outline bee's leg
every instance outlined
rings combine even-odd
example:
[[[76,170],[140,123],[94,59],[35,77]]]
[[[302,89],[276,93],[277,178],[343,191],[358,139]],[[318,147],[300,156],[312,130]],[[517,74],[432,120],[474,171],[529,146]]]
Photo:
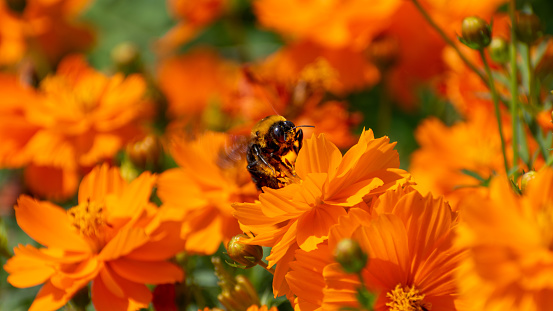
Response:
[[[302,129],[298,129],[298,130],[295,135],[295,139],[298,143],[297,147],[295,144],[293,147],[295,153],[297,154],[302,147],[303,141],[303,133]]]
[[[261,151],[259,147],[259,145],[255,144],[252,147],[255,158],[261,160],[261,162],[271,169],[273,174],[276,174],[276,172],[274,168],[268,163],[261,153]],[[249,168],[252,168],[252,170],[256,163],[257,165],[257,160],[254,162],[249,164],[248,166],[248,170],[251,172],[253,171]]]

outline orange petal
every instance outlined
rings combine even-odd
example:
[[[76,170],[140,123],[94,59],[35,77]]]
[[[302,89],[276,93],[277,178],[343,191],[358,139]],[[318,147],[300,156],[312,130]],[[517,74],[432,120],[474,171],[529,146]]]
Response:
[[[338,219],[339,217],[347,214],[344,208],[340,206],[334,206],[323,204],[302,215],[298,220],[297,242],[300,248],[305,251],[311,251],[316,249],[318,244],[322,242],[328,238],[330,227],[338,223]]]
[[[376,220],[372,221],[370,226],[361,226],[353,233],[352,238],[358,242],[364,251],[369,254],[369,283],[379,289],[383,288],[388,289],[394,288],[397,284],[407,282],[407,277],[410,271],[409,252],[409,247],[407,235],[404,225],[400,218],[392,214],[379,215]]]
[[[165,221],[160,224],[157,230],[149,234],[150,236],[149,242],[135,249],[130,253],[126,255],[126,258],[132,259],[153,261],[160,260],[164,260],[172,257],[184,249],[184,242],[181,238],[181,230],[182,224],[181,222]]]
[[[109,216],[111,219],[122,218],[128,218],[126,219],[137,217],[142,213],[149,200],[151,193],[151,191],[156,181],[156,177],[148,172],[144,172],[124,188],[119,198],[119,204],[112,206],[108,206],[110,212]]]
[[[107,269],[102,271],[100,276],[95,279],[92,285],[92,301],[96,310],[137,310],[148,307],[152,299],[152,294],[145,285],[136,283],[123,279]]]
[[[44,261],[39,258],[20,255],[16,255],[9,259],[4,266],[6,272],[10,273],[7,279],[8,282],[15,287],[22,288],[35,286],[43,283],[49,279],[55,272],[55,269],[46,261]]]
[[[181,169],[177,168],[178,169],[171,169],[164,172],[158,177],[158,187],[157,194],[163,202],[164,204],[188,210],[191,209],[195,209],[209,204],[208,200],[206,199],[201,190],[191,178]]]
[[[372,218],[370,214],[364,210],[360,208],[351,208],[346,216],[340,216],[336,225],[332,226],[329,234],[328,243],[329,247],[331,250],[335,249],[337,243],[343,239],[347,238],[351,238],[353,233],[356,229],[364,224],[369,224]]]
[[[327,245],[321,245],[315,250],[310,252],[306,252],[302,250],[295,250],[295,260],[289,264],[291,271],[287,273],[286,278],[291,290],[299,299],[300,303],[300,307],[307,302],[320,306],[322,304],[323,294],[321,290],[325,287],[324,279],[322,272],[325,266],[333,262],[330,250]]]
[[[85,202],[89,199],[100,202],[104,202],[107,194],[110,193],[118,195],[121,193],[126,183],[125,182],[120,175],[119,169],[115,167],[110,168],[108,164],[103,164],[102,166],[97,166],[88,174],[83,179],[79,187],[78,199],[79,203]]]
[[[52,166],[42,166],[31,164],[26,167],[24,173],[25,182],[31,192],[35,195],[53,200],[66,200],[72,197],[77,190],[79,179],[79,174],[76,169],[66,168],[60,168]]]
[[[322,306],[324,310],[335,310],[344,307],[359,307],[359,304],[356,298],[357,288],[361,286],[358,276],[353,274],[345,274],[339,263],[333,263],[326,266],[323,271],[323,276],[327,285],[323,290],[324,297]]]
[[[271,267],[277,263],[278,263],[280,259],[284,256],[290,247],[292,245],[296,243],[296,236],[298,229],[298,221],[292,221],[286,226],[281,228],[281,231],[285,232],[281,239],[271,248],[271,253],[266,259],[268,262],[269,267]]]
[[[65,210],[48,202],[39,202],[27,196],[22,195],[18,200],[18,204],[15,208],[17,223],[27,234],[35,240],[43,245],[78,252],[90,252],[90,248],[84,239],[78,235],[70,222]]]
[[[299,153],[295,164],[296,172],[300,178],[305,179],[308,173],[328,173],[335,170],[342,159],[342,155],[340,151],[333,143],[326,139],[324,133],[316,137],[313,133],[312,137],[305,140],[302,148]]]
[[[135,249],[143,245],[148,242],[149,238],[146,234],[142,228],[125,227],[119,230],[114,238],[110,240],[100,253],[99,258],[106,261],[113,260],[126,255],[133,251]]]
[[[184,273],[179,267],[172,263],[163,261],[140,261],[123,258],[121,258],[114,261],[109,262],[109,266],[120,276],[133,282],[145,284],[157,284],[181,282],[184,277]]]
[[[51,282],[47,282],[39,291],[29,310],[30,311],[56,310],[64,306],[71,298],[74,292],[68,292],[58,288],[54,287]]]
[[[260,194],[259,199],[261,203],[261,210],[265,216],[273,219],[274,221],[279,222],[294,218],[302,214],[306,210],[310,209],[310,207],[294,200],[293,199],[294,194],[301,190],[301,185],[297,184],[292,184],[288,186],[280,189],[264,189],[264,193]]]

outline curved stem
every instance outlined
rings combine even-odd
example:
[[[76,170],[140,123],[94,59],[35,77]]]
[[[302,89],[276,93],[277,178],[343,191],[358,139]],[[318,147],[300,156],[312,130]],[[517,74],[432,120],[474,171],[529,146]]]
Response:
[[[268,268],[268,264],[263,261],[261,261],[257,264],[259,265],[269,272],[270,273],[274,275],[275,271],[273,268]]]
[[[485,56],[483,49],[478,50],[484,66],[485,70],[489,80],[489,88],[490,88],[496,116],[501,144],[502,151],[505,169],[506,173],[509,174],[509,169],[506,152],[504,135],[503,134],[501,115],[499,107],[499,101],[497,92],[495,88],[495,83],[488,63]]]
[[[511,22],[510,36],[511,36],[509,47],[510,57],[510,90],[511,94],[510,111],[512,122],[512,143],[513,161],[513,165],[516,166],[519,158],[518,145],[518,90],[517,67],[516,34],[514,29],[515,19],[515,8],[516,10],[515,0],[511,0],[509,4],[509,15]],[[513,174],[513,178],[517,180],[519,173],[517,169]]]
[[[445,42],[455,50],[458,55],[462,60],[471,70],[475,72],[484,83],[485,85],[489,85],[488,81],[486,78],[470,60],[468,60],[458,47],[445,33],[434,21],[417,0],[412,0],[412,1],[418,10],[429,24],[437,31]]]

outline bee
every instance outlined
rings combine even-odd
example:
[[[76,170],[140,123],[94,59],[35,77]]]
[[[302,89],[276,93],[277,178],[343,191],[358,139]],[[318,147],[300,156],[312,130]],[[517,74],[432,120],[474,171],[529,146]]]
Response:
[[[247,163],[247,168],[253,181],[260,191],[263,187],[267,187],[275,189],[281,188],[298,180],[295,170],[295,160],[302,146],[303,134],[301,127],[314,127],[305,125],[299,126],[295,126],[293,122],[287,120],[283,117],[278,115],[273,115],[264,118],[255,125],[252,130],[250,140],[248,144],[246,157]]]

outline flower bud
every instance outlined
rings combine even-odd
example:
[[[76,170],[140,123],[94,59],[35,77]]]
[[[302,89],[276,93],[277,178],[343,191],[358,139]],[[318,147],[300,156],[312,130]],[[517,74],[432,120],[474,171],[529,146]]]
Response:
[[[480,18],[475,16],[471,16],[464,19],[462,23],[462,36],[458,38],[462,43],[473,49],[478,50],[482,49],[486,47],[490,44],[491,40],[491,28],[486,21]]]
[[[530,171],[526,173],[521,177],[521,190],[524,192],[528,184],[529,183],[534,179],[536,178],[536,172],[534,171]]]
[[[538,16],[532,13],[529,13],[518,11],[515,18],[515,30],[517,38],[520,41],[527,44],[532,44],[538,39],[543,36],[543,26]]]
[[[244,234],[240,234],[233,237],[229,242],[227,246],[227,251],[230,258],[239,264],[243,266],[244,269],[250,268],[255,266],[262,260],[263,256],[263,250],[261,246],[257,245],[251,245],[245,244],[240,240],[250,238]]]
[[[111,52],[111,58],[116,66],[117,70],[126,74],[129,74],[138,72],[142,72],[142,62],[140,54],[139,49],[134,43],[130,42],[122,42],[113,48]]]
[[[509,61],[509,48],[508,43],[504,38],[500,37],[495,37],[493,38],[492,38],[491,42],[488,48],[490,57],[493,61],[499,64],[503,64]]]
[[[361,271],[365,266],[368,259],[368,254],[364,253],[357,241],[350,239],[342,239],[337,245],[334,251],[334,257],[337,262],[341,265],[345,272],[350,273],[357,273]]]
[[[396,64],[399,56],[399,44],[398,40],[394,37],[390,36],[380,36],[375,38],[368,47],[365,52],[370,61],[372,61],[379,69],[383,71],[392,67]]]
[[[126,152],[131,162],[138,168],[145,169],[149,165],[157,166],[161,154],[162,148],[161,143],[158,137],[154,135],[148,135],[140,140],[135,141],[127,144],[126,148]]]

